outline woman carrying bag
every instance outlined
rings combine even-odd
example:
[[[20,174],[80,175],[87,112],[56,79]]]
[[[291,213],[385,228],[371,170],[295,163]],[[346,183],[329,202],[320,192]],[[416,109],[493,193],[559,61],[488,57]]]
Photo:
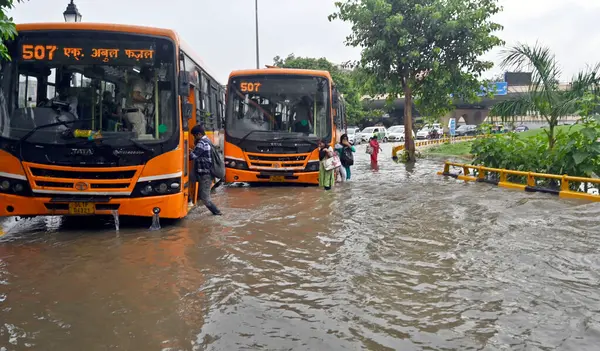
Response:
[[[319,186],[324,188],[326,190],[330,190],[333,186],[335,182],[335,173],[336,163],[334,157],[335,155],[333,149],[329,146],[327,146],[326,140],[319,140],[319,158],[320,162],[319,173]],[[338,167],[342,165],[340,164]]]

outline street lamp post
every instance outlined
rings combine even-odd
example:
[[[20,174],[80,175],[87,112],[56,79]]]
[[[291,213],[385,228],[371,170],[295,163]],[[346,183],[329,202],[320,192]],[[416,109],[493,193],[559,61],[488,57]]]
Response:
[[[256,45],[256,66],[258,70],[260,68],[259,59],[259,38],[258,19],[258,0],[255,0],[255,25]]]
[[[66,23],[67,22],[81,22],[82,17],[73,1],[74,0],[71,0],[63,14]]]

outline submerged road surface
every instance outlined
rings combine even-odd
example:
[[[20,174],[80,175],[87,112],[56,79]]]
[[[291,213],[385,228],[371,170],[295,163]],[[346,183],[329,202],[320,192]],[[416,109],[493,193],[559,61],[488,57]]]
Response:
[[[433,350],[597,350],[600,342],[600,204],[567,201],[546,195],[511,191],[484,184],[467,184],[435,175],[442,163],[424,160],[411,169],[388,160],[391,145],[384,145],[379,173],[370,173],[364,147],[360,146],[352,182],[327,192],[311,187],[232,187],[220,189],[215,199],[226,215],[214,218],[203,208],[184,221],[149,233],[149,222],[138,228],[122,228],[118,234],[110,225],[82,229],[56,218],[4,222],[5,236],[0,239],[0,350]]]

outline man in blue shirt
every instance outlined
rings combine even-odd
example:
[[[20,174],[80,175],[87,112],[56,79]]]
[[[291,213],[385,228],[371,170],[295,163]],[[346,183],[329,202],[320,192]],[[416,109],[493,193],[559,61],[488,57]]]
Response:
[[[215,215],[221,215],[222,213],[210,199],[210,195],[213,178],[211,174],[212,163],[211,152],[211,144],[208,138],[205,134],[204,128],[200,125],[195,125],[190,132],[194,135],[196,144],[194,149],[190,153],[190,158],[195,161],[195,165],[199,188],[199,195],[200,199],[209,210]]]

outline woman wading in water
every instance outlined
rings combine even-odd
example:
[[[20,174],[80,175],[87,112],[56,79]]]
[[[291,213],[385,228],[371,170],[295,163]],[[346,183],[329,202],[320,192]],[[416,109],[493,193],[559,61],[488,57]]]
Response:
[[[328,170],[330,161],[327,160],[333,160],[334,153],[333,149],[329,146],[327,144],[324,140],[319,140],[319,157],[320,161],[319,172],[319,186],[324,188],[326,190],[330,190],[333,186],[335,182],[335,170],[336,169],[332,168]]]

